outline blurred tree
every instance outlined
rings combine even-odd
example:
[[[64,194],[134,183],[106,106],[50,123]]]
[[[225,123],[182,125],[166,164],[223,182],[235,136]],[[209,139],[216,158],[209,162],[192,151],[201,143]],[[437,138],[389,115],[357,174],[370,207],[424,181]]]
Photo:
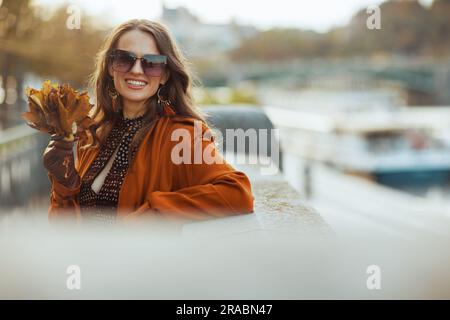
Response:
[[[47,77],[55,77],[63,81],[69,81],[75,85],[84,85],[87,75],[92,71],[95,55],[99,48],[105,35],[105,31],[94,27],[92,18],[82,12],[82,24],[80,29],[67,29],[66,22],[68,17],[67,6],[60,6],[48,20],[44,19],[37,14],[35,8],[30,7],[30,0],[5,0],[0,7],[0,52],[20,59],[26,70]]]
[[[17,54],[17,46],[14,44],[31,38],[37,22],[30,7],[30,0],[4,0],[0,2],[0,110],[0,127],[5,127],[8,120],[7,104],[14,104],[17,99],[18,91],[22,89],[24,69],[20,59]]]
[[[25,54],[28,68],[37,74],[47,77],[55,77],[63,82],[69,82],[75,86],[82,86],[86,84],[87,77],[93,69],[95,55],[99,48],[105,35],[105,32],[96,28],[92,25],[92,18],[83,13],[82,16],[82,24],[80,29],[67,29],[66,22],[69,16],[64,5],[58,8],[49,20],[42,20],[39,27],[36,31],[34,38],[26,44],[28,54]]]
[[[277,28],[261,32],[230,53],[230,57],[235,61],[280,61],[299,58],[348,56],[374,56],[382,54],[419,55],[450,55],[450,0],[435,0],[429,8],[423,6],[416,0],[390,0],[380,4],[381,14],[381,30],[369,30],[366,25],[369,15],[364,8],[356,13],[347,26],[335,28],[324,34],[294,29],[283,29]]]
[[[347,36],[341,46],[346,49],[344,51],[347,55],[358,54],[370,55],[382,52],[386,52],[402,54],[419,54],[423,52],[429,44],[429,40],[432,22],[430,18],[430,12],[416,0],[391,0],[380,5],[381,13],[381,30],[369,30],[366,25],[367,18],[369,17],[365,9],[357,13],[352,19],[347,27]]]
[[[5,126],[8,115],[6,104],[15,106],[14,115],[9,117],[13,119],[18,118],[16,114],[20,111],[16,105],[17,97],[24,95],[23,80],[25,74],[32,74],[47,78],[52,78],[61,82],[67,82],[76,87],[85,86],[88,76],[93,69],[95,55],[102,42],[106,32],[93,24],[94,19],[82,12],[81,29],[68,29],[65,24],[69,16],[67,9],[69,5],[63,5],[56,9],[50,16],[46,17],[41,14],[42,8],[34,7],[30,0],[0,0],[0,66],[1,86],[5,91],[0,93],[0,109],[0,128]],[[13,86],[13,89],[8,89],[7,86]],[[7,97],[15,96],[15,100]]]
[[[432,5],[430,9],[431,19],[432,22],[431,43],[430,49],[432,54],[441,55],[448,55],[450,51],[450,42],[449,38],[450,30],[450,0],[435,0]]]
[[[265,31],[260,33],[255,37],[247,41],[240,47],[231,52],[231,56],[234,60],[241,61],[277,61],[287,59],[299,58],[303,57],[310,58],[318,54],[325,54],[328,49],[328,44],[326,43],[324,35],[311,31],[304,31],[296,29],[285,29],[278,28]]]

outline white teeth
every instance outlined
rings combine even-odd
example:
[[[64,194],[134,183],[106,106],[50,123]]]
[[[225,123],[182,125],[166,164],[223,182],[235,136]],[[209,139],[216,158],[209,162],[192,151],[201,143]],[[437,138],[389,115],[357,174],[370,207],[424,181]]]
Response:
[[[133,80],[126,80],[127,83],[134,85],[142,86],[146,85],[146,83],[141,81]]]

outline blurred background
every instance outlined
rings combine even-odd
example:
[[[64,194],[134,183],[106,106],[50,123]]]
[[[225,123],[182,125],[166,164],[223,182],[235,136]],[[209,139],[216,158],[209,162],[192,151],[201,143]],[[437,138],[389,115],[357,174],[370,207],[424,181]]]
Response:
[[[450,0],[389,0],[295,1],[279,0],[274,4],[237,1],[215,2],[201,0],[161,1],[96,1],[0,0],[0,210],[4,215],[18,208],[44,208],[48,205],[49,183],[40,158],[49,138],[27,127],[19,115],[27,109],[24,89],[28,86],[39,88],[44,79],[68,83],[81,90],[86,89],[87,77],[93,69],[94,57],[108,31],[117,24],[131,18],[145,18],[161,21],[169,27],[189,60],[198,79],[195,90],[196,102],[198,106],[238,112],[244,121],[256,107],[266,114],[279,133],[282,156],[281,166],[284,177],[320,214],[338,233],[353,230],[375,230],[392,233],[413,220],[424,226],[436,216],[445,217],[450,214],[450,15]],[[368,28],[377,11],[366,10],[372,5],[378,5],[380,28]],[[81,12],[80,28],[68,28],[69,16]]]

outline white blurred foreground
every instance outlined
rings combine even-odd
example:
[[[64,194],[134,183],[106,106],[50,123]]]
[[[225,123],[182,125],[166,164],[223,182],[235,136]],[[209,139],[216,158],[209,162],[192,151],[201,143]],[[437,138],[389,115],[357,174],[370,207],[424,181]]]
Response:
[[[47,223],[16,218],[2,223],[0,229],[0,249],[2,260],[0,267],[0,298],[5,299],[256,299],[363,298],[373,299],[386,298],[450,298],[450,257],[448,253],[449,237],[424,237],[419,234],[411,235],[414,240],[401,240],[374,235],[341,237],[313,226],[289,230],[273,228],[269,225],[257,227],[250,222],[255,216],[241,216],[243,224],[234,225],[226,219],[184,226],[181,230],[143,224],[138,226],[85,226],[81,228],[50,227]],[[70,265],[79,266],[81,271],[81,290],[69,290],[66,285],[69,275],[65,272]],[[368,266],[379,266],[381,289],[368,290],[367,283],[370,274],[366,273]]]
[[[175,225],[160,221],[139,221],[127,225],[85,224],[80,226],[48,225],[46,210],[33,210],[27,213],[19,211],[6,213],[0,218],[0,298],[5,299],[306,299],[312,298],[333,299],[366,299],[450,298],[450,256],[448,252],[450,232],[445,232],[445,222],[439,227],[440,232],[427,232],[422,228],[404,228],[400,236],[382,230],[349,228],[346,233],[335,233],[324,221],[280,175],[266,176],[259,175],[259,166],[246,166],[245,171],[251,178],[255,199],[255,213],[202,222]],[[80,267],[80,290],[70,290],[66,283],[74,273],[66,273],[70,266]]]

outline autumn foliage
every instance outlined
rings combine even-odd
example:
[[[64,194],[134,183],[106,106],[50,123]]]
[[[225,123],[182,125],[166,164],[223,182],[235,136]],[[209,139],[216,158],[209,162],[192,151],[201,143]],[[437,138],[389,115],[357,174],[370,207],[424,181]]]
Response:
[[[26,88],[26,93],[28,100],[29,110],[21,115],[26,120],[28,125],[40,131],[64,137],[65,140],[74,140],[78,133],[90,129],[94,121],[88,116],[93,106],[89,101],[89,97],[87,92],[79,93],[67,84],[59,85],[53,84],[48,80],[43,83],[41,90],[30,88]]]

